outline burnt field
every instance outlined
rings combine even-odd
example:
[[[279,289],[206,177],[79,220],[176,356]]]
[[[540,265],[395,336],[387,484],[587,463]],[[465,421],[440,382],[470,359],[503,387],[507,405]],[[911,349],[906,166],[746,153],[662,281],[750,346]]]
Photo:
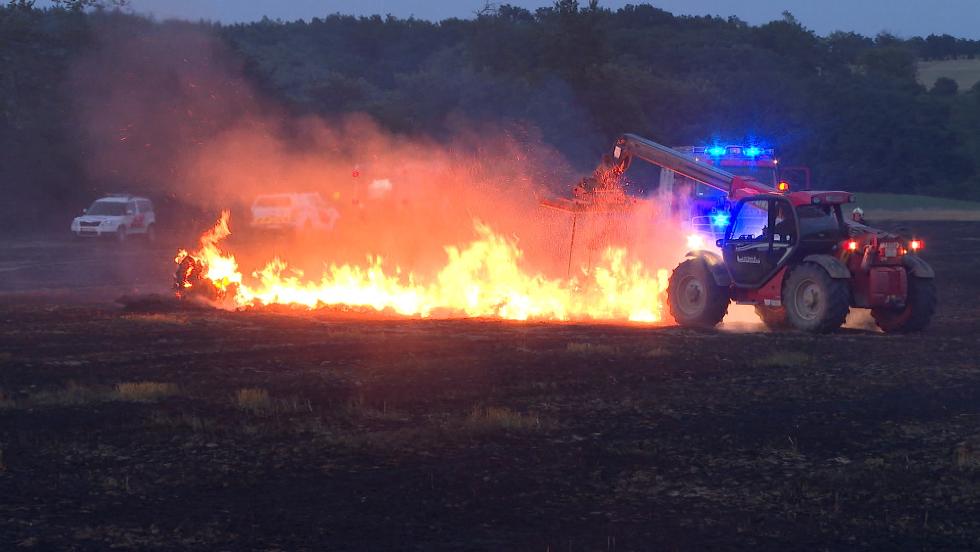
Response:
[[[553,550],[935,548],[976,549],[980,540],[980,229],[980,223],[921,224],[927,259],[939,273],[940,311],[926,334],[886,337],[858,320],[831,336],[763,332],[752,326],[701,332],[670,328],[505,323],[489,321],[368,321],[329,313],[185,311],[126,312],[112,301],[124,293],[166,292],[172,248],[41,241],[3,244],[0,291],[0,549],[64,549]]]

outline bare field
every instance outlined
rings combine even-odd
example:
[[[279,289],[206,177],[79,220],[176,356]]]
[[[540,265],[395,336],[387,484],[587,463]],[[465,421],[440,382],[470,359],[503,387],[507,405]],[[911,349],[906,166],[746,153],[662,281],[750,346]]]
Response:
[[[63,274],[31,278],[10,270],[0,304],[0,541],[5,549],[73,549],[493,550],[806,549],[870,548],[900,550],[980,547],[980,279],[980,223],[918,224],[940,279],[941,306],[933,327],[925,334],[895,337],[856,328],[821,337],[796,334],[482,321],[358,320],[325,313],[274,312],[124,312],[111,302],[112,292],[166,290],[169,265],[157,252],[131,248],[118,263],[111,248],[72,249],[52,242],[6,258],[30,268],[65,262]],[[97,284],[75,280],[78,270],[95,271]]]
[[[866,210],[866,218],[873,221],[879,220],[896,221],[927,221],[936,222],[947,221],[970,222],[980,222],[980,210],[933,209],[895,210],[871,208]]]
[[[980,81],[980,59],[958,59],[954,60],[917,61],[918,81],[931,89],[937,79],[941,77],[947,77],[956,81],[961,91],[966,91]]]
[[[980,202],[967,201],[955,199],[899,194],[869,193],[856,193],[856,205],[864,208],[868,219],[874,221],[946,221],[975,222],[980,221]]]

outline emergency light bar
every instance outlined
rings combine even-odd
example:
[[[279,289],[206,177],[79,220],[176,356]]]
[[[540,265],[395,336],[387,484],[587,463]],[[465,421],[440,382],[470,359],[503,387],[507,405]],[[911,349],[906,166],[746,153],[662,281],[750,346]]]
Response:
[[[762,148],[755,146],[747,146],[749,147],[734,145],[725,146],[715,145],[714,146],[694,147],[690,150],[692,154],[703,154],[712,157],[732,156],[750,158],[754,158],[762,156],[774,156],[774,148]]]

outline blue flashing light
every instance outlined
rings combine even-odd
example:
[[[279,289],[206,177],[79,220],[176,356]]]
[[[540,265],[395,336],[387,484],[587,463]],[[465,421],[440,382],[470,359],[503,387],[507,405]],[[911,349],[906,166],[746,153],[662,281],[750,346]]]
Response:
[[[711,156],[716,157],[725,155],[726,151],[726,148],[721,146],[713,146],[707,149],[707,153]]]
[[[763,153],[761,149],[755,146],[751,146],[743,149],[743,153],[748,157],[756,157]]]
[[[730,220],[730,216],[729,213],[722,211],[716,211],[710,215],[711,222],[714,227],[719,228],[727,228]]]

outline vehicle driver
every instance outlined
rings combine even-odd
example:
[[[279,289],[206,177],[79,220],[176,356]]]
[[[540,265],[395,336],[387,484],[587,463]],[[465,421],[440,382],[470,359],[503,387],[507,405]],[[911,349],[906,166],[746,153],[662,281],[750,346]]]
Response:
[[[776,241],[790,241],[791,235],[795,233],[795,225],[793,219],[788,213],[784,205],[778,204],[776,215],[771,234],[773,235]],[[770,234],[768,231],[763,234],[767,239]]]
[[[856,223],[866,225],[866,221],[864,217],[864,211],[860,207],[856,207],[852,212],[852,220]]]

